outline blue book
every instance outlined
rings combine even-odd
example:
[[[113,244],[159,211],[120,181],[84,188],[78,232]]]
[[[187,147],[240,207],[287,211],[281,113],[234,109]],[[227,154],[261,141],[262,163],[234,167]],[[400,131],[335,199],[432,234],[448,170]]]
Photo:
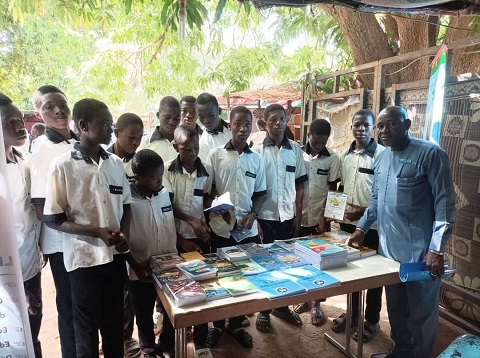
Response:
[[[253,257],[252,256],[252,260],[262,267],[266,269],[268,271],[277,270],[282,271],[288,268],[289,267],[280,261],[276,260],[272,255],[267,255],[269,256]]]
[[[285,254],[290,252],[290,250],[288,250],[281,246],[275,243],[271,243],[269,244],[263,244],[262,246],[266,248],[270,254]]]
[[[416,262],[412,263],[400,263],[399,275],[402,282],[405,282],[436,279],[436,277],[431,275],[430,271],[427,270],[425,262]],[[454,269],[448,269],[448,262],[445,265],[445,272],[441,278],[448,278],[456,273]]]
[[[291,280],[291,277],[279,271],[275,270],[245,277],[260,290],[266,293],[269,298],[273,299],[305,292],[305,288],[295,282]]]
[[[311,265],[306,265],[301,267],[289,268],[283,271],[286,274],[292,277],[292,279],[302,286],[308,291],[316,290],[331,286],[335,286],[340,285],[340,281],[332,276]]]

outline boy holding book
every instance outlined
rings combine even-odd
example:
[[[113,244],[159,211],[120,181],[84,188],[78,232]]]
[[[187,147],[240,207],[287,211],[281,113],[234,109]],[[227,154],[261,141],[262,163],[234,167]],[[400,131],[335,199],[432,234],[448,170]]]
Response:
[[[76,103],[73,110],[73,118],[76,126],[80,133],[80,142],[74,144],[72,150],[56,158],[49,170],[47,177],[49,183],[45,202],[43,219],[45,223],[54,229],[65,233],[63,241],[64,264],[70,278],[76,346],[76,357],[98,357],[98,330],[101,333],[105,357],[123,357],[123,289],[126,277],[126,267],[123,253],[129,249],[126,237],[129,233],[130,211],[130,191],[121,160],[117,156],[109,154],[102,148],[101,144],[107,145],[111,141],[112,127],[112,116],[104,103],[97,100],[86,98]]]
[[[212,252],[216,252],[217,248],[232,246],[238,244],[229,232],[236,227],[244,227],[250,230],[250,236],[243,240],[241,243],[254,242],[258,235],[256,215],[258,199],[266,193],[265,167],[262,159],[259,154],[252,151],[248,146],[247,141],[252,129],[252,113],[246,107],[238,106],[231,111],[230,122],[232,137],[223,147],[217,147],[210,151],[207,161],[208,165],[212,168],[213,186],[212,192],[219,195],[229,192],[236,211],[229,211],[220,215],[216,214],[210,215],[210,226],[212,230]],[[230,318],[226,330],[238,343],[247,348],[252,347],[253,343],[251,335],[242,328],[242,323],[246,316],[241,316]],[[209,330],[207,340],[207,346],[212,347],[216,346],[225,328],[225,320],[214,322],[214,327]]]

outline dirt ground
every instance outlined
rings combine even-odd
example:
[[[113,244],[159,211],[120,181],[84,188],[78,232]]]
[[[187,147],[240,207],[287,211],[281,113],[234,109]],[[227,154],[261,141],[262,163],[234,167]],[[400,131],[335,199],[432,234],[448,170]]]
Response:
[[[271,316],[272,330],[267,334],[258,332],[254,326],[255,316],[250,317],[252,324],[246,329],[253,335],[254,345],[252,349],[245,349],[240,346],[230,337],[226,334],[223,335],[218,346],[212,352],[214,358],[241,358],[245,357],[254,358],[307,358],[320,356],[324,358],[338,358],[346,357],[324,339],[323,332],[330,332],[340,340],[343,338],[342,334],[335,334],[330,329],[332,319],[339,316],[346,309],[346,297],[341,295],[336,297],[328,298],[326,302],[322,303],[322,307],[328,319],[326,325],[319,327],[314,327],[310,322],[310,317],[308,313],[302,314],[303,326],[295,327],[287,324],[275,317]],[[57,316],[55,304],[55,290],[50,269],[48,264],[42,272],[44,314],[40,338],[42,344],[43,356],[47,358],[54,358],[61,357],[57,323]],[[372,353],[386,352],[391,346],[388,319],[384,302],[380,320],[381,330],[372,341],[364,345],[364,357],[370,357]],[[465,333],[465,331],[440,318],[439,333],[436,348],[437,355],[445,349],[456,337]],[[193,345],[190,341],[188,345],[188,357],[193,358]],[[354,350],[357,344],[352,340]]]

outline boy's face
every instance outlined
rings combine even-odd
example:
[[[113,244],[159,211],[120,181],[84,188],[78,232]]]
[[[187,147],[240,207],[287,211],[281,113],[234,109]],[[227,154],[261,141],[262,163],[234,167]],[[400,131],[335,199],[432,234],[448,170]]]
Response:
[[[48,127],[58,130],[64,130],[68,128],[69,123],[71,119],[71,112],[66,98],[63,94],[59,93],[48,93],[41,96],[41,105],[39,109],[35,111],[36,117],[43,120]]]
[[[137,185],[138,185],[148,190],[153,192],[158,191],[162,188],[162,182],[164,171],[164,165],[152,169],[144,175],[135,175]]]
[[[219,109],[212,103],[208,103],[206,104],[200,104],[196,105],[196,110],[198,117],[200,121],[205,127],[208,131],[212,131],[216,129],[218,125],[220,120],[219,115]]]
[[[197,117],[197,113],[195,109],[195,103],[193,102],[181,102],[181,123],[182,125],[195,126]]]
[[[15,105],[11,104],[0,106],[0,115],[2,123],[3,134],[4,138],[4,142],[6,146],[21,146],[24,144],[27,137],[27,132],[25,128],[25,124],[22,115],[20,111]]]
[[[282,110],[277,110],[269,113],[268,117],[265,119],[266,123],[266,126],[268,133],[276,136],[280,136],[284,135],[285,130],[287,121],[286,120],[286,115],[284,111]]]
[[[375,127],[373,123],[373,118],[370,116],[361,115],[357,115],[353,117],[352,127],[351,125],[353,135],[356,141],[358,141],[367,144],[370,142],[372,132]]]
[[[136,124],[132,124],[134,125],[129,125],[121,130],[115,129],[114,132],[117,139],[117,143],[126,153],[130,154],[134,154],[140,144],[143,134],[143,126]]]
[[[321,151],[325,148],[328,141],[329,136],[325,135],[319,135],[315,133],[308,133],[308,138],[309,144],[311,148],[315,153],[319,153]]]
[[[108,145],[111,140],[111,136],[113,132],[113,119],[111,114],[108,109],[104,108],[105,109],[98,110],[94,117],[87,121],[83,119],[79,121],[79,126],[81,130],[81,137],[87,135],[91,143],[98,144],[103,144]]]
[[[245,143],[250,135],[252,130],[252,117],[245,113],[236,113],[230,120],[230,127],[232,134],[232,140],[238,143]]]
[[[176,107],[165,107],[160,110],[157,114],[157,118],[158,118],[160,122],[160,126],[166,133],[173,134],[176,128],[180,122],[180,108]]]
[[[196,135],[195,137],[183,140],[182,142],[173,144],[175,148],[179,154],[180,160],[184,165],[193,165],[198,157],[199,149],[199,139]]]

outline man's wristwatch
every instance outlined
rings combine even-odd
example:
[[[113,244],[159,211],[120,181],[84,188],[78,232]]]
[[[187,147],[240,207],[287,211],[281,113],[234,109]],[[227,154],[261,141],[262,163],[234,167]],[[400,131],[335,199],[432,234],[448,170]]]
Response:
[[[432,249],[428,249],[430,250],[428,251],[438,255],[443,256],[444,256],[444,253],[442,252],[437,251]]]

